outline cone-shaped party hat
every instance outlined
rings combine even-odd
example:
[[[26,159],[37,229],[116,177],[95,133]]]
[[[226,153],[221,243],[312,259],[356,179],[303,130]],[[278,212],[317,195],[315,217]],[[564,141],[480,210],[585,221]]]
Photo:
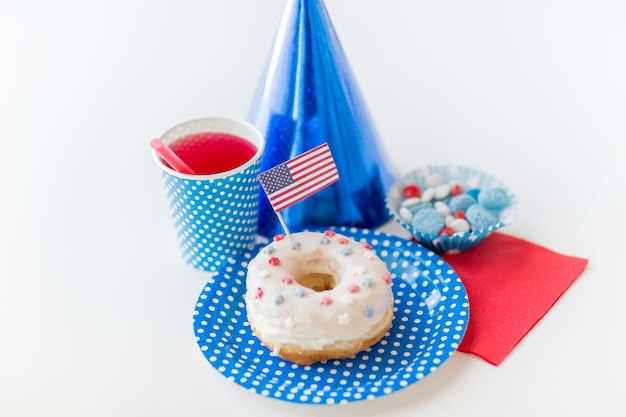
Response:
[[[249,113],[248,120],[259,128],[266,137],[266,149],[262,158],[261,171],[269,169],[321,144],[327,142],[337,165],[340,181],[280,212],[292,232],[307,228],[337,226],[376,227],[388,220],[390,216],[385,206],[385,194],[395,179],[369,115],[322,0],[288,0],[279,27],[272,50]],[[260,194],[259,233],[268,237],[282,232],[282,227],[266,196]]]

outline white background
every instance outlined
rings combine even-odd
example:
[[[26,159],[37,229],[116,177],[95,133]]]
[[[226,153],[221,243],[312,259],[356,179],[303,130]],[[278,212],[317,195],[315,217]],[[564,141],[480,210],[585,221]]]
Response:
[[[260,397],[228,381],[205,360],[194,339],[191,313],[208,276],[181,263],[158,168],[152,161],[148,141],[176,123],[205,114],[245,118],[285,4],[284,0],[126,1],[0,1],[0,416],[316,416],[325,413],[341,416],[481,416],[626,415],[623,378],[626,367],[624,348],[626,274],[623,269],[626,155],[626,1],[517,1],[329,0],[325,3],[386,149],[400,175],[422,164],[453,162],[473,166],[497,176],[514,190],[520,202],[516,221],[503,231],[566,254],[590,259],[587,270],[498,368],[466,353],[455,353],[441,368],[418,383],[386,397],[339,406],[305,406]]]

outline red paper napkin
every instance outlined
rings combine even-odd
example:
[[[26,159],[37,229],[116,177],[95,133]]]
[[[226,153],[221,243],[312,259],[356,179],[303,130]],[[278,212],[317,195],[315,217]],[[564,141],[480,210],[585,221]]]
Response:
[[[560,254],[524,240],[499,233],[493,233],[477,246],[460,254],[442,256],[459,275],[465,286],[468,294],[470,307],[470,318],[466,332],[458,350],[477,355],[493,365],[499,365],[519,342],[548,311],[586,267],[589,260]]]

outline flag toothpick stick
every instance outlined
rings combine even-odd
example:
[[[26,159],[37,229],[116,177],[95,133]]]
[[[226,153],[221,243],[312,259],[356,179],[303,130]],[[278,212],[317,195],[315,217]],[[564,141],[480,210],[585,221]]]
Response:
[[[280,213],[281,212],[276,212],[277,218],[278,216],[279,221],[283,228],[285,232],[285,233],[289,239],[289,240],[293,240],[292,236],[291,236],[287,226],[283,218]]]

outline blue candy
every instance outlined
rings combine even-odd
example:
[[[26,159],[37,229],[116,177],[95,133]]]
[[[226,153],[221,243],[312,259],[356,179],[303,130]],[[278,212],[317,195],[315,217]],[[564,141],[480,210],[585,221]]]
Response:
[[[448,203],[450,210],[453,215],[460,210],[464,212],[472,205],[476,204],[478,202],[475,198],[468,194],[463,193],[456,196],[452,197]]]
[[[418,212],[426,208],[434,208],[434,203],[432,202],[425,202],[417,204],[406,207],[412,212],[413,216]]]
[[[478,188],[474,188],[467,190],[467,192],[466,193],[471,196],[477,201],[478,200],[478,196],[480,192],[480,189]]]
[[[505,189],[498,187],[491,187],[493,188],[482,189],[478,196],[478,203],[482,206],[489,210],[495,211],[499,211],[503,209],[509,205],[510,200]]]
[[[467,209],[465,213],[466,218],[474,230],[475,229],[483,229],[496,224],[500,220],[498,220],[497,216],[487,209],[479,204],[474,204]]]
[[[427,208],[420,209],[413,217],[412,226],[415,233],[429,234],[432,235],[437,236],[444,227],[445,223],[443,216],[433,208]]]

